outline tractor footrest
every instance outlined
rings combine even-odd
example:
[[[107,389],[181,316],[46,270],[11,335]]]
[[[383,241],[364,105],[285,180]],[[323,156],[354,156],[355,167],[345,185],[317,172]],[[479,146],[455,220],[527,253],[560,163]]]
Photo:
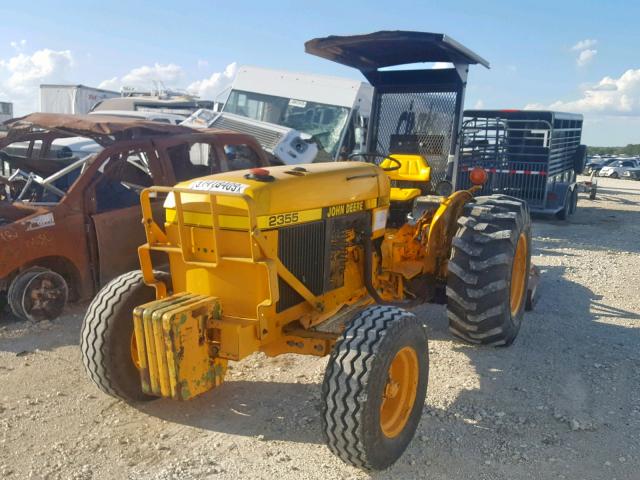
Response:
[[[140,372],[142,389],[146,394],[185,400],[207,391],[221,383],[226,369],[226,361],[215,357],[216,346],[209,329],[211,322],[220,318],[221,312],[218,299],[208,296],[183,293],[179,293],[169,297],[151,302],[135,308],[133,315],[137,364]]]

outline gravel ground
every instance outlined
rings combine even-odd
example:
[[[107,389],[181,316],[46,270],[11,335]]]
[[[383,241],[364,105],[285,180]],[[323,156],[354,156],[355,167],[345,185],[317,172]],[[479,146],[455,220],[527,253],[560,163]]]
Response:
[[[541,219],[534,223],[534,263],[541,268],[540,299],[534,312],[527,313],[520,335],[512,347],[504,349],[470,347],[453,340],[447,332],[445,312],[441,306],[420,307],[416,312],[429,318],[431,367],[426,406],[418,431],[404,456],[390,470],[372,475],[344,465],[322,444],[318,415],[320,387],[326,359],[287,355],[271,359],[257,354],[233,366],[225,386],[184,404],[162,400],[133,407],[103,395],[88,381],[80,361],[78,337],[84,306],[73,307],[63,319],[31,325],[13,320],[6,312],[0,324],[0,477],[8,479],[29,478],[68,479],[133,478],[137,479],[340,478],[520,479],[639,479],[640,463],[640,183],[601,179],[599,200],[591,201],[581,196],[578,213],[567,223]]]

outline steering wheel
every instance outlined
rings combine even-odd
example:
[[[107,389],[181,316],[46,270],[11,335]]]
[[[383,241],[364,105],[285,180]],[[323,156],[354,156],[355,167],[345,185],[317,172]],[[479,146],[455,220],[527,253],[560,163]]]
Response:
[[[363,153],[353,153],[348,156],[348,160],[352,160],[357,157],[368,158],[373,159],[372,163],[378,166],[384,171],[394,171],[399,169],[402,167],[402,163],[396,158],[391,155],[387,155],[376,152],[365,152]],[[380,167],[381,164],[385,159],[389,159],[394,165],[387,167]]]

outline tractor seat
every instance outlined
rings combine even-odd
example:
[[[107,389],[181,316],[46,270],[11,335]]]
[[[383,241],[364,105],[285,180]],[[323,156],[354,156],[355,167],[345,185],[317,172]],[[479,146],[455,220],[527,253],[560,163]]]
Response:
[[[392,154],[393,158],[397,160],[401,163],[401,167],[396,170],[385,171],[386,175],[393,181],[410,182],[422,183],[427,184],[430,180],[431,169],[424,157],[416,154]],[[408,188],[392,187],[390,193],[390,201],[407,202],[423,194],[420,188]],[[385,158],[380,165],[381,168],[394,168],[398,164],[392,160]]]
[[[429,182],[431,169],[426,160],[423,156],[414,154],[392,154],[393,158],[397,160],[401,163],[401,167],[396,170],[391,170],[385,172],[391,180],[421,182]],[[385,158],[380,165],[381,168],[394,168],[398,164],[391,159]]]

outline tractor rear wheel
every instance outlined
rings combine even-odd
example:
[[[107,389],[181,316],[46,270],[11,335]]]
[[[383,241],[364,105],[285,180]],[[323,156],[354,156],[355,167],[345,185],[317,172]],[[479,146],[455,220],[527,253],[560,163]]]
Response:
[[[448,314],[450,331],[458,338],[471,343],[496,346],[506,346],[511,344],[517,336],[525,310],[531,258],[531,223],[528,207],[524,201],[504,195],[492,195],[485,197],[478,197],[475,202],[469,205],[466,214],[459,219],[459,228],[452,242],[452,251],[448,266],[447,292]]]
[[[322,390],[322,431],[329,448],[344,461],[357,467],[372,470],[386,469],[400,457],[413,437],[423,411],[428,379],[428,351],[425,327],[415,315],[400,308],[389,306],[373,306],[362,311],[350,323],[332,351],[325,374]]]
[[[133,329],[133,311],[136,306],[155,300],[155,290],[143,283],[142,271],[132,271],[116,278],[103,287],[91,303],[84,318],[81,330],[80,346],[83,363],[91,379],[104,393],[128,402],[153,400],[157,397],[147,395],[142,391],[140,377],[136,364],[137,351]]]

